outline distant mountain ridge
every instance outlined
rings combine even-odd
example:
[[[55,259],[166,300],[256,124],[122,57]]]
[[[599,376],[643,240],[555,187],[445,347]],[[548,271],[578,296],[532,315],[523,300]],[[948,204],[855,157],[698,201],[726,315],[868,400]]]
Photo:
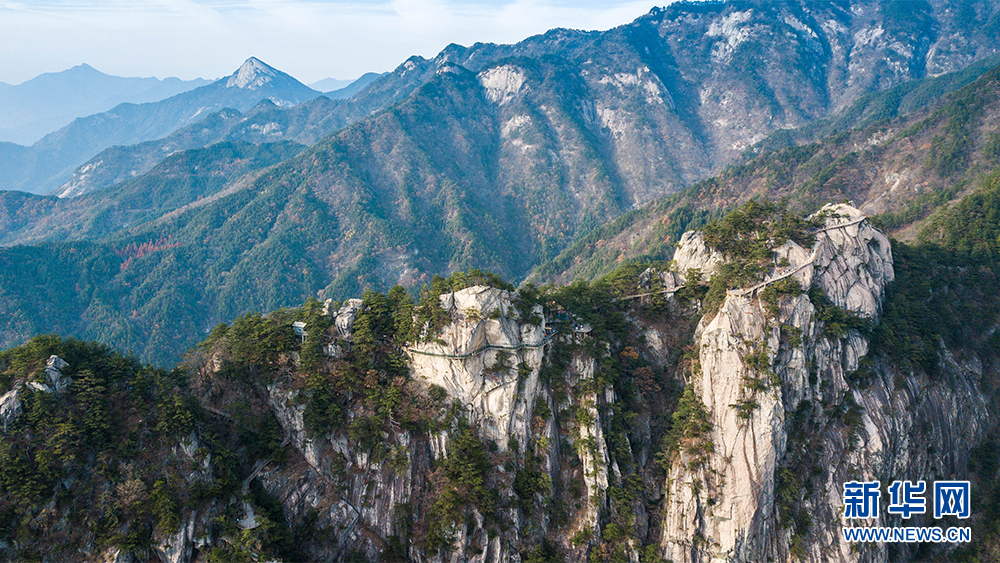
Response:
[[[229,107],[243,112],[265,99],[279,106],[292,106],[317,97],[320,93],[309,88],[292,77],[251,57],[231,76],[157,102],[140,104],[122,103],[109,111],[74,120],[70,125],[47,135],[29,148],[0,143],[0,190],[17,190],[35,193],[48,193],[67,180],[75,168],[105,148],[115,145],[129,145],[163,137],[183,126],[196,122],[214,112]]]
[[[892,2],[855,1],[856,12],[847,9],[848,4],[822,5],[747,1],[711,4],[677,4],[665,9],[655,9],[632,24],[602,33],[556,29],[512,45],[480,43],[467,47],[451,44],[431,60],[412,56],[393,72],[373,79],[370,85],[361,89],[365,76],[344,90],[325,94],[334,101],[358,87],[361,98],[348,105],[317,103],[279,118],[276,111],[268,121],[260,114],[226,133],[224,139],[263,142],[287,140],[308,144],[402,98],[433,76],[447,62],[478,72],[503,59],[553,57],[597,63],[593,69],[579,68],[581,75],[605,71],[609,74],[592,85],[577,118],[599,123],[617,137],[608,144],[617,153],[611,158],[628,163],[622,179],[633,184],[624,191],[641,193],[639,204],[702,179],[778,128],[799,127],[843,109],[858,97],[914,77],[960,67],[995,52],[991,22],[997,3],[992,1],[970,15],[960,2],[913,3],[908,13]],[[104,166],[141,173],[144,169],[97,157],[75,174],[97,178],[90,166],[100,160]],[[613,95],[608,86],[635,98],[629,107],[594,100]],[[74,193],[101,188],[96,182],[84,187],[75,177],[57,193]],[[300,134],[284,129],[287,120],[297,121]],[[631,92],[642,88],[659,94],[636,95]],[[381,89],[393,92],[392,98],[380,95]],[[660,99],[662,108],[647,102]]]
[[[9,244],[15,241],[20,244],[57,240],[97,239],[118,233],[124,228],[155,220],[166,214],[196,202],[206,203],[234,179],[254,170],[279,163],[299,153],[305,147],[291,142],[254,144],[243,142],[221,142],[210,147],[179,152],[158,163],[147,173],[97,193],[71,198],[60,198],[15,192],[4,193],[0,198],[0,222],[3,226],[0,244]]]
[[[324,95],[332,99],[342,99],[349,98],[360,91],[380,77],[384,76],[389,73],[380,73],[368,72],[357,79],[339,87],[329,89]]]
[[[43,244],[55,262],[71,268],[70,279],[89,279],[63,299],[74,303],[58,321],[67,331],[108,342],[123,342],[148,359],[178,354],[214,324],[251,310],[270,311],[315,296],[338,299],[393,285],[420,286],[435,274],[475,267],[490,269],[517,282],[604,224],[712,175],[752,146],[778,131],[834,116],[864,94],[990,56],[996,50],[992,27],[1000,2],[978,5],[970,21],[953,2],[920,3],[922,14],[893,11],[894,3],[861,0],[839,3],[745,1],[670,5],[605,33],[557,29],[512,45],[449,46],[431,60],[413,56],[348,100],[314,99],[287,110],[265,102],[218,130],[226,140],[260,143],[281,140],[310,144],[325,130],[334,133],[282,163],[234,180],[202,201],[190,202],[150,222],[126,223],[108,207],[75,210],[103,228],[57,232],[61,240],[87,239],[97,233],[111,233],[86,244]],[[109,250],[165,238],[171,245],[133,260],[126,270],[85,271],[86,263],[103,264]],[[8,277],[5,287],[20,299],[9,310],[46,299],[27,274]],[[6,332],[14,343],[48,324],[31,316]],[[22,235],[45,239],[46,230],[15,224],[6,244],[16,244]],[[741,194],[707,191],[704,196],[714,208],[729,206]],[[6,197],[13,218],[19,205],[38,205],[39,198]],[[151,194],[166,188],[153,181],[132,184]],[[95,259],[76,267],[70,247]],[[164,327],[184,324],[185,330],[166,333]]]
[[[121,103],[140,103],[155,102],[213,82],[201,78],[192,80],[121,77],[105,74],[86,64],[81,64],[61,72],[46,73],[15,86],[0,82],[0,141],[28,145],[37,141],[45,135],[71,123],[76,118],[106,111]]]
[[[228,108],[212,114],[197,122],[177,130],[166,137],[133,145],[109,147],[81,165],[64,184],[51,193],[60,197],[74,197],[102,189],[145,173],[162,160],[181,150],[203,148],[221,141],[242,141],[260,143],[288,141],[309,145],[338,129],[369,114],[387,101],[377,93],[352,99],[374,81],[388,74],[368,73],[341,90],[334,91],[294,107],[282,107],[269,100],[262,101],[244,113]]]
[[[310,84],[309,87],[321,92],[328,92],[344,88],[354,82],[353,80],[345,80],[333,78],[326,78]]]

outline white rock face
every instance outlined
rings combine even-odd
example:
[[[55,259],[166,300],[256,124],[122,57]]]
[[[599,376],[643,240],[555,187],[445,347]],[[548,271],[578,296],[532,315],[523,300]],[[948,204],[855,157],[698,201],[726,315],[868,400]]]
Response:
[[[408,350],[415,379],[443,387],[449,395],[465,404],[471,421],[478,423],[486,436],[494,439],[502,449],[506,449],[509,438],[514,437],[522,441],[527,435],[531,415],[530,409],[539,393],[538,373],[544,353],[545,336],[544,319],[539,327],[523,322],[511,302],[511,292],[483,286],[476,286],[441,296],[441,304],[453,319],[437,336],[442,343],[433,342],[417,344]],[[525,376],[518,377],[518,366],[522,363],[528,368]],[[537,314],[542,317],[539,306]]]
[[[678,272],[684,275],[691,269],[700,269],[703,279],[707,281],[724,261],[722,254],[710,248],[705,244],[703,233],[695,231],[688,231],[683,234],[674,253],[673,261]]]
[[[28,381],[27,386],[34,391],[46,393],[64,393],[72,383],[72,378],[62,373],[63,369],[69,367],[68,363],[56,355],[51,355],[46,364],[46,384],[35,381]],[[21,396],[24,386],[23,382],[17,382],[12,390],[0,397],[0,428],[4,431],[22,414]]]
[[[527,115],[515,115],[503,124],[501,128],[501,136],[505,139],[511,138],[511,134],[515,132],[522,127],[531,123],[531,118]]]
[[[333,310],[334,300],[328,299],[324,305],[323,311],[325,315],[333,318],[333,324],[337,331],[337,336],[340,339],[349,339],[353,330],[353,326],[363,302],[361,299],[349,299],[343,302],[338,309]],[[340,340],[334,340],[323,345],[324,354],[329,357],[336,358],[342,357],[345,352],[344,343]]]
[[[587,525],[596,532],[600,531],[599,520],[601,505],[593,499],[602,499],[603,491],[607,490],[609,482],[608,474],[609,460],[601,416],[596,407],[598,397],[594,392],[582,398],[582,404],[593,423],[581,426],[579,430],[580,438],[575,445],[583,467],[584,479],[587,485],[587,502],[584,520]],[[577,356],[572,361],[572,373],[576,374],[578,382],[593,379],[597,362],[593,358]]]
[[[70,365],[57,355],[52,355],[47,361],[45,373],[48,379],[50,387],[57,393],[65,392],[72,383],[72,379],[61,372]]]
[[[817,283],[836,305],[872,319],[880,310],[885,285],[894,280],[890,242],[886,236],[865,221],[860,211],[845,204],[823,206],[820,213],[834,214],[826,219],[826,227],[817,236],[817,243],[814,247],[815,259],[813,266]]]
[[[414,501],[414,491],[426,491],[432,460],[447,455],[448,429],[415,439],[410,432],[391,422],[381,438],[392,454],[385,458],[348,440],[345,428],[332,429],[326,436],[309,436],[305,430],[299,392],[280,380],[267,387],[269,404],[291,445],[303,455],[298,467],[265,466],[257,478],[282,501],[291,515],[317,509],[323,521],[337,531],[336,541],[319,557],[325,560],[340,560],[351,545],[365,550],[372,559],[379,555],[379,544],[367,542],[366,538],[396,535],[398,506]],[[475,287],[442,297],[442,303],[453,319],[440,336],[445,344],[423,344],[408,351],[414,380],[421,380],[420,373],[432,375],[422,381],[441,385],[468,407],[465,415],[475,423],[484,438],[494,438],[501,449],[507,449],[509,436],[521,437],[520,444],[527,445],[525,438],[531,430],[531,407],[539,393],[538,370],[545,341],[545,329],[521,322],[508,292],[484,287]],[[487,535],[481,527],[470,535],[461,527],[456,536],[455,551],[463,562],[509,561],[517,557],[511,546],[518,545],[518,529],[511,530],[505,540]],[[349,336],[362,301],[351,299],[335,310],[326,309],[342,337]],[[542,455],[551,475],[559,463],[557,455]],[[518,386],[518,362],[528,363],[530,372]],[[495,369],[499,353],[510,353],[506,369]],[[407,455],[405,467],[393,466],[392,459],[398,455]],[[554,427],[550,424],[545,435],[558,448]],[[417,560],[442,561],[439,557],[423,556]]]
[[[712,57],[717,60],[729,60],[735,48],[749,38],[749,32],[743,25],[751,19],[751,11],[742,12],[734,12],[723,17],[721,22],[712,22],[706,35],[721,38],[712,48]]]
[[[718,455],[712,458],[711,466],[723,484],[719,495],[721,502],[711,510],[714,516],[707,524],[708,535],[718,542],[718,551],[712,554],[712,560],[727,561],[759,511],[768,512],[767,502],[773,495],[773,475],[779,451],[784,449],[782,427],[784,412],[780,398],[774,392],[759,392],[751,399],[759,405],[750,420],[741,419],[739,411],[731,406],[748,399],[743,378],[765,378],[744,365],[743,358],[753,350],[746,340],[766,346],[769,362],[778,346],[778,327],[767,327],[765,318],[760,310],[741,299],[728,299],[723,308],[702,334],[700,359],[703,373],[702,400],[712,415],[714,427],[712,438]]]
[[[486,96],[491,102],[503,105],[509,102],[519,92],[525,81],[526,77],[523,70],[511,65],[506,65],[498,67],[491,68],[479,74],[479,81],[486,90]]]
[[[677,463],[668,478],[670,496],[666,505],[664,536],[665,557],[677,563],[784,560],[787,541],[779,528],[775,505],[775,473],[787,447],[786,413],[795,409],[803,399],[819,400],[837,396],[849,387],[843,375],[858,368],[858,360],[868,352],[867,341],[854,330],[839,338],[821,336],[810,299],[804,294],[782,299],[778,318],[773,318],[753,292],[744,295],[731,292],[715,317],[702,319],[697,335],[701,376],[694,383],[711,418],[714,453],[709,456],[707,467],[692,469]],[[824,207],[827,218],[811,250],[790,242],[777,250],[777,257],[787,259],[790,265],[774,269],[768,278],[795,276],[806,289],[813,284],[823,289],[834,304],[869,318],[878,314],[886,284],[893,279],[891,248],[886,237],[868,224],[857,210],[845,205]],[[675,257],[681,273],[692,267],[711,272],[721,261],[706,247],[700,235],[685,233]],[[787,352],[778,363],[781,325],[799,330],[805,346]],[[810,383],[808,354],[824,378],[826,387]],[[831,502],[839,502],[837,494],[841,483],[830,477]],[[816,561],[839,561],[836,555],[822,555]],[[767,360],[756,364],[746,359],[760,355]],[[880,450],[882,444],[875,442],[872,449]]]
[[[342,305],[335,315],[330,312],[327,313],[334,316],[334,324],[340,336],[344,338],[349,337],[353,328],[353,324],[363,303],[362,299],[348,299]]]
[[[661,88],[662,84],[655,74],[650,73],[650,69],[645,66],[640,66],[635,73],[616,73],[612,75],[602,77],[598,82],[601,84],[616,87],[621,95],[627,95],[627,93],[641,88],[645,95],[646,102],[650,104],[664,104],[664,97],[673,108],[673,101],[668,92]]]
[[[237,72],[230,76],[226,84],[227,88],[234,87],[255,90],[275,79],[278,75],[276,70],[253,56],[245,61],[237,71]]]
[[[88,187],[90,182],[90,177],[96,170],[100,170],[104,161],[100,160],[94,163],[89,163],[81,167],[75,171],[71,180],[66,183],[54,194],[61,198],[74,197],[86,193]]]
[[[195,515],[191,513],[175,534],[167,537],[155,547],[155,551],[160,560],[166,563],[188,563],[192,559],[194,543]]]
[[[136,563],[136,559],[131,551],[123,550],[117,547],[112,547],[103,553],[101,560],[104,563]]]
[[[268,387],[270,404],[280,424],[291,441],[302,454],[310,466],[319,469],[321,465],[320,456],[315,443],[307,438],[303,419],[304,405],[297,404],[296,399],[299,391],[285,389],[275,384]]]
[[[9,425],[13,423],[22,413],[20,395],[22,387],[19,383],[10,391],[4,394],[0,399],[0,429],[6,431]]]
[[[678,272],[670,270],[661,271],[653,267],[648,268],[639,275],[638,288],[644,291],[661,291],[667,293],[672,293],[684,285],[684,276]]]

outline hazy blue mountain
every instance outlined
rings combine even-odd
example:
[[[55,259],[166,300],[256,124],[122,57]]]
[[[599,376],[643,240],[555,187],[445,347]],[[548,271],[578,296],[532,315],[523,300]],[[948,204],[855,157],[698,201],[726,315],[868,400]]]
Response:
[[[245,118],[238,110],[227,108],[211,114],[198,122],[181,128],[164,138],[130,145],[109,147],[79,167],[68,181],[51,194],[61,198],[81,196],[146,173],[160,162],[183,150],[207,147],[221,140],[232,125]]]
[[[209,84],[212,80],[198,79],[192,80],[122,77],[105,74],[86,64],[82,64],[61,72],[42,74],[18,85],[0,84],[0,140],[26,145],[36,142],[45,135],[69,124],[76,118],[106,111],[121,103],[139,103],[154,102]]]
[[[370,72],[363,75],[357,79],[347,84],[326,90],[324,95],[331,99],[340,99],[349,98],[363,89],[377,79],[389,73],[374,73]]]
[[[50,192],[61,197],[73,197],[104,188],[144,173],[165,158],[181,150],[205,147],[224,140],[260,143],[287,141],[310,145],[335,131],[403,99],[434,75],[438,63],[413,56],[391,73],[367,74],[342,91],[326,94],[292,107],[279,105],[264,99],[244,113],[228,108],[182,128],[163,138],[127,146],[112,146],[80,165],[64,183]],[[20,152],[12,146],[8,151],[13,157]],[[0,159],[5,155],[0,147]]]
[[[340,89],[350,85],[355,80],[346,80],[331,78],[328,78],[309,84],[309,87],[320,92],[327,92]]]
[[[0,190],[19,190],[34,193],[47,193],[58,187],[67,180],[75,168],[104,149],[114,145],[128,145],[163,137],[183,126],[194,123],[223,108],[232,108],[242,111],[252,107],[262,100],[269,100],[277,105],[290,107],[320,95],[288,75],[269,66],[255,58],[250,58],[232,75],[212,83],[157,102],[139,104],[123,103],[109,111],[74,120],[70,125],[47,135],[29,148],[0,145],[0,161],[6,165],[0,170]]]
[[[147,173],[98,192],[71,198],[38,195],[15,191],[0,192],[0,245],[101,238],[153,220],[191,204],[205,205],[228,186],[230,182],[249,172],[279,163],[297,154],[306,147],[288,141],[276,143],[253,144],[244,142],[222,142],[207,147],[178,152],[158,163]]]

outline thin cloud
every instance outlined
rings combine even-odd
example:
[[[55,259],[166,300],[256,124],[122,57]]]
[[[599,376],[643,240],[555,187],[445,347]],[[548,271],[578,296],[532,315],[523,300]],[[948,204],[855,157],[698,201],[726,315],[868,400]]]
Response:
[[[17,83],[43,72],[59,71],[84,61],[107,73],[131,76],[219,77],[231,73],[246,57],[256,56],[308,83],[327,77],[352,78],[365,72],[390,70],[413,54],[431,57],[451,42],[468,45],[477,41],[511,43],[552,28],[606,29],[631,21],[653,7],[647,1],[592,1],[536,0],[492,1],[398,0],[367,2],[291,0],[207,1],[184,0],[0,2],[0,82]]]

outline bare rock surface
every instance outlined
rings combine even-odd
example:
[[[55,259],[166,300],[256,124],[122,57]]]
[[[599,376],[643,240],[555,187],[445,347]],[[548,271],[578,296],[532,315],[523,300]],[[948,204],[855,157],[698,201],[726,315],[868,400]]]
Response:
[[[486,435],[505,448],[511,437],[523,440],[527,435],[530,416],[527,405],[532,405],[540,392],[538,373],[544,353],[545,334],[544,319],[538,327],[524,321],[511,303],[511,292],[483,286],[475,286],[441,296],[441,305],[454,320],[442,329],[436,341],[414,345],[409,350],[414,377],[431,385],[439,385],[467,407],[471,420],[481,425]]]
[[[816,317],[817,308],[805,294],[781,298],[777,318],[771,315],[755,293],[730,292],[717,314],[702,319],[697,338],[700,373],[693,382],[711,417],[713,450],[702,467],[674,466],[668,477],[669,500],[666,505],[663,543],[665,557],[678,563],[786,560],[789,556],[789,531],[781,525],[777,494],[779,468],[788,466],[789,442],[817,433],[825,447],[821,463],[826,475],[822,490],[805,500],[813,517],[811,530],[794,530],[813,539],[803,561],[886,561],[886,552],[878,549],[862,557],[842,540],[842,483],[854,477],[925,475],[919,471],[949,463],[948,459],[927,455],[911,458],[908,429],[922,421],[944,436],[966,431],[965,445],[975,444],[987,417],[983,393],[974,390],[975,370],[957,369],[957,386],[916,379],[912,384],[930,395],[918,396],[909,389],[894,392],[895,366],[879,366],[879,376],[866,388],[858,388],[848,380],[870,348],[867,339],[855,329],[832,335]],[[833,304],[866,319],[878,319],[887,284],[894,279],[890,241],[853,207],[842,204],[822,208],[823,223],[810,250],[791,242],[777,249],[776,257],[786,259],[803,288],[820,287]],[[816,405],[856,403],[855,443],[830,429],[842,423]],[[685,235],[678,253],[688,265],[711,263],[698,235]],[[798,427],[790,414],[800,409],[818,421],[810,428]],[[798,345],[790,345],[787,333],[797,333]],[[786,275],[777,268],[770,275],[772,279]]]

